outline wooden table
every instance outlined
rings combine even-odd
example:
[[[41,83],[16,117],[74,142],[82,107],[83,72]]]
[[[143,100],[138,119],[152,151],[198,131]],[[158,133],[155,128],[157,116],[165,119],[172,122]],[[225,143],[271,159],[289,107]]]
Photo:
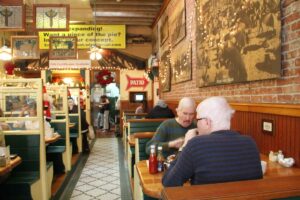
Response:
[[[0,176],[3,176],[7,174],[14,168],[20,164],[22,162],[21,157],[17,156],[16,158],[11,160],[9,164],[8,164],[4,167],[0,167]]]
[[[178,187],[172,187],[164,188],[162,192],[162,200],[183,200],[190,199],[197,200],[214,199],[229,200],[260,199],[273,199],[291,197],[300,196],[300,176],[282,176],[280,177],[255,180],[221,183],[201,185],[188,186]]]
[[[135,195],[141,196],[139,195],[141,194],[137,194],[138,191],[135,191],[140,189],[144,192],[143,193],[151,197],[156,198],[160,198],[161,196],[161,192],[163,188],[162,181],[163,173],[151,174],[150,175],[146,160],[144,160],[139,162],[135,165],[136,171],[134,175],[134,185],[135,189],[134,191]],[[135,188],[139,186],[140,184],[141,188]],[[135,179],[140,179],[138,180]]]
[[[60,138],[61,138],[61,135],[60,134],[56,134],[51,138],[45,138],[45,143],[47,144],[55,142]]]
[[[169,191],[169,187],[164,189],[162,183],[162,179],[163,173],[153,174],[155,175],[149,174],[148,168],[145,160],[144,160],[137,163],[135,168],[136,171],[134,175],[135,183],[135,189],[134,193],[140,198],[141,194],[138,194],[139,190],[145,194],[151,197],[156,198],[161,198],[161,194],[163,190]],[[298,177],[300,180],[300,168],[290,167],[292,168],[286,168],[278,164],[279,163],[269,161],[267,156],[261,154],[261,160],[267,161],[267,169],[265,174],[263,180],[267,180],[270,182],[279,182],[275,180],[282,180],[283,182],[287,182],[287,179],[296,179],[292,177]],[[175,187],[182,189],[188,187],[197,187],[195,186],[185,186],[181,187]],[[242,182],[233,182],[238,186]],[[212,184],[213,187],[220,188],[215,186],[217,184]],[[293,183],[298,183],[298,181],[294,181]],[[202,187],[205,185],[197,186],[198,187]],[[136,189],[138,186],[142,187]],[[184,190],[182,194],[186,193]],[[170,191],[174,191],[171,188]],[[273,179],[269,181],[268,179]],[[225,184],[224,182],[220,184]],[[184,199],[189,199],[188,197]],[[138,184],[136,187],[136,183]],[[137,178],[136,176],[137,173]],[[300,187],[299,190],[300,192]]]

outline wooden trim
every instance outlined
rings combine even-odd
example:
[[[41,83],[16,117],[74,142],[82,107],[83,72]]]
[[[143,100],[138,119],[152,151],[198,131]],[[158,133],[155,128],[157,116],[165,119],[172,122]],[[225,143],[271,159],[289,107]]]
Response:
[[[156,132],[137,132],[135,133],[134,134],[134,138],[140,138],[138,139],[148,138],[152,138],[155,133]]]
[[[282,104],[257,104],[237,103],[230,103],[230,104],[235,110],[240,111],[249,112],[253,112],[269,114],[280,115],[289,116],[300,117],[300,105]]]
[[[236,111],[251,112],[261,113],[278,115],[291,116],[296,117],[300,117],[300,105],[298,104],[272,104],[244,103],[229,103]],[[178,105],[179,100],[171,100],[165,102],[169,105]],[[200,103],[199,101],[196,103]]]
[[[163,14],[169,4],[171,0],[164,0],[163,5],[162,5],[160,10],[156,16],[154,21],[151,27],[152,27],[153,30],[154,27],[158,22],[160,18]]]
[[[249,199],[269,199],[289,197],[296,196],[300,195],[300,176],[293,176],[291,177],[282,177],[270,179],[265,179],[233,182],[213,184],[192,186],[188,187],[172,187],[164,188],[162,192],[162,200],[189,199]]]
[[[131,147],[135,147],[135,139],[134,135],[130,135],[128,136],[127,137],[128,143]]]
[[[145,116],[149,113],[127,113],[125,111],[123,115],[130,116]]]
[[[131,119],[127,120],[128,124],[130,122],[157,122],[164,121],[170,118],[157,118],[155,119]]]

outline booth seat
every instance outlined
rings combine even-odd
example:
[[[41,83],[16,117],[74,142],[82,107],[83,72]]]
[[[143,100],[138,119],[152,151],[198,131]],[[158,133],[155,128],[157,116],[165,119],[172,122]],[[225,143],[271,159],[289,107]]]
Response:
[[[161,118],[157,119],[132,119],[128,120],[128,135],[133,135],[134,133],[141,132],[155,132],[158,127],[162,122],[166,120],[165,118]],[[135,163],[135,145],[133,145],[128,142],[127,145],[127,156],[128,168],[130,177],[134,176],[133,175],[133,167]]]
[[[6,135],[5,138],[6,144],[10,146],[10,153],[19,155],[22,159],[22,163],[13,170],[10,175],[8,179],[0,185],[0,199],[42,199],[41,186],[42,185],[40,177],[40,155],[40,139],[40,135]],[[51,186],[53,178],[53,166],[52,162],[47,162],[47,197],[50,198],[51,196]]]

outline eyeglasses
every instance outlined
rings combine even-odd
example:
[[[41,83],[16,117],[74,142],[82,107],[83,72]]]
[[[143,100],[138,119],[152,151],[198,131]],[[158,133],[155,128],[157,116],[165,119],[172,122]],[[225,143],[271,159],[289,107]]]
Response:
[[[208,119],[205,117],[201,118],[198,118],[195,120],[200,121],[204,119]]]

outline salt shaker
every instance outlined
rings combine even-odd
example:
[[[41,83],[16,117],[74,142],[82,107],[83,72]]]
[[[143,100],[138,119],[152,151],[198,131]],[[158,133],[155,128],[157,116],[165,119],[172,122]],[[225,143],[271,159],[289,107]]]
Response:
[[[273,162],[276,162],[277,160],[277,155],[272,151],[270,151],[269,156],[269,160]]]

